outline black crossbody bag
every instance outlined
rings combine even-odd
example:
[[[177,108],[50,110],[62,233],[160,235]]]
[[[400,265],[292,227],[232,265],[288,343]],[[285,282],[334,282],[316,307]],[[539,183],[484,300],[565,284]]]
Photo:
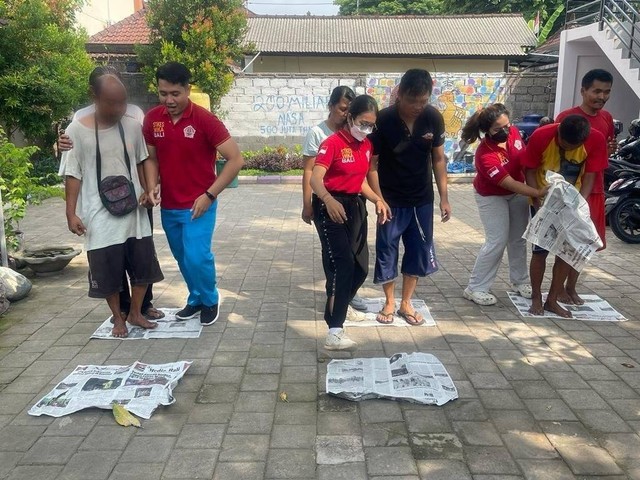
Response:
[[[124,131],[122,124],[118,121],[118,128],[123,145],[126,165],[129,174],[129,178],[123,175],[109,176],[102,180],[101,164],[102,160],[100,151],[97,119],[95,125],[96,151],[96,164],[98,188],[99,193],[102,203],[109,213],[115,216],[124,216],[134,211],[138,206],[138,201],[134,185],[132,181],[131,166],[130,158],[126,146]]]

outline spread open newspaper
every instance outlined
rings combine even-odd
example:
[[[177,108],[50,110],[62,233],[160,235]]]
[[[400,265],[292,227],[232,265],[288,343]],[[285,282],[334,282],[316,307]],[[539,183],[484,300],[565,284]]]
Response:
[[[589,206],[582,196],[575,187],[563,179],[561,175],[549,171],[546,175],[546,180],[551,186],[542,206],[530,222],[524,234],[523,238],[559,257],[576,270],[580,272],[598,248],[602,247],[602,242],[590,217]]]
[[[584,294],[580,297],[586,302],[582,305],[572,305],[560,303],[561,305],[572,313],[573,318],[564,320],[598,321],[607,322],[622,322],[628,320],[606,301],[596,295]],[[521,297],[518,293],[509,291],[508,293],[509,297],[521,316],[528,318],[563,318],[554,313],[546,311],[540,316],[534,315],[529,312],[532,302],[531,300]],[[543,292],[543,302],[546,301],[547,294]]]
[[[177,320],[175,316],[178,309],[161,308],[161,311],[165,313],[165,317],[158,320],[153,320],[159,325],[153,329],[146,329],[128,324],[127,325],[129,332],[127,337],[123,338],[112,336],[112,328],[111,317],[104,321],[93,334],[90,338],[99,339],[108,339],[125,340],[148,339],[175,338],[197,338],[201,336],[202,326],[199,318],[182,321]]]
[[[326,389],[327,393],[340,397],[355,401],[379,398],[400,399],[416,403],[442,405],[458,397],[457,389],[442,363],[434,355],[423,353],[398,353],[389,358],[364,358],[344,360],[334,360],[327,365]]]
[[[171,392],[190,366],[192,362],[181,361],[174,363],[151,365],[138,362],[128,366],[105,366],[93,365],[79,366],[50,392],[29,410],[29,414],[35,416],[45,415],[59,417],[73,413],[83,409],[95,407],[105,409],[111,409],[114,402],[125,406],[130,412],[147,420],[159,405],[169,405],[175,402]]]

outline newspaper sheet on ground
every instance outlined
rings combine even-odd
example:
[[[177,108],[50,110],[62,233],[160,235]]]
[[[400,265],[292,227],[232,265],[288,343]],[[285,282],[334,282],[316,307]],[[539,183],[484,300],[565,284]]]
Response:
[[[376,316],[378,312],[382,310],[385,302],[385,298],[378,298],[368,299],[363,299],[367,306],[367,310],[366,315],[367,319],[361,322],[349,322],[348,327],[401,327],[410,326],[403,319],[396,314],[393,323],[389,324],[382,324],[376,321]],[[426,322],[420,327],[432,327],[437,324],[424,300],[414,299],[412,303],[413,308],[421,314]],[[400,301],[396,302],[396,312],[400,305]]]
[[[582,270],[598,248],[602,247],[602,242],[590,217],[589,206],[575,187],[563,179],[562,175],[552,172],[547,172],[546,177],[547,181],[551,186],[542,206],[530,222],[523,236],[527,241],[547,250],[553,255],[558,256],[578,271]]]
[[[580,295],[585,302],[584,305],[576,305],[560,304],[572,313],[573,319],[587,321],[614,322],[622,322],[628,320],[624,316],[617,311],[606,301],[596,295]],[[537,316],[532,314],[528,311],[531,306],[531,300],[520,296],[515,292],[508,292],[508,296],[522,317],[533,318],[555,318],[567,320],[553,313],[547,311],[541,316]],[[546,301],[547,294],[543,294],[543,301]]]
[[[54,417],[61,417],[88,408],[111,409],[114,402],[124,406],[132,413],[145,419],[149,419],[154,410],[160,405],[171,405],[176,401],[171,392],[190,366],[191,362],[182,361],[173,363],[152,365],[139,362],[126,366],[117,366],[83,365],[79,366],[50,392],[29,410],[29,414],[35,416],[46,415]]]
[[[433,355],[424,353],[398,353],[389,358],[363,358],[344,360],[333,360],[327,366],[326,389],[327,393],[354,401],[380,398],[405,400],[416,403],[442,405],[458,397],[458,392],[451,378],[442,363]]]
[[[165,317],[157,321],[159,327],[149,330],[127,324],[129,335],[125,338],[121,338],[113,337],[111,333],[113,325],[110,317],[95,331],[91,338],[98,339],[132,340],[143,339],[184,338],[199,338],[203,328],[198,317],[187,321],[178,321],[174,314],[179,310],[175,309],[162,308],[161,311],[165,313]]]

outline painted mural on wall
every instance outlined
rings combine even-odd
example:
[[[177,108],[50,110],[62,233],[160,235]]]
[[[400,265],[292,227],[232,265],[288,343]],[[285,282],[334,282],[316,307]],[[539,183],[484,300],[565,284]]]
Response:
[[[506,79],[504,74],[435,74],[431,102],[443,114],[446,133],[445,152],[450,160],[460,148],[460,132],[468,117],[482,107],[492,103],[504,102],[505,96]],[[368,77],[366,91],[375,98],[381,106],[387,106],[394,102],[401,75],[373,75]],[[451,166],[450,170],[464,169],[464,166]],[[468,151],[474,151],[472,146]]]
[[[266,120],[260,125],[258,134],[264,136],[305,136],[311,127],[317,124],[327,115],[330,89],[326,95],[311,95],[263,94],[254,96],[252,110],[257,113],[264,113]]]

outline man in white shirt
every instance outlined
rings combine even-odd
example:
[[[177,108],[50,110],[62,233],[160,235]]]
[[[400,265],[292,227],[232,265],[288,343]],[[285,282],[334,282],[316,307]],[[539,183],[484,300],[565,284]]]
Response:
[[[75,147],[64,153],[62,173],[65,177],[66,211],[69,230],[78,235],[85,235],[85,247],[89,262],[89,297],[106,299],[113,315],[113,337],[126,337],[128,333],[127,323],[144,328],[154,328],[158,325],[145,319],[141,312],[142,304],[148,285],[162,280],[163,276],[157,258],[151,234],[151,227],[146,209],[137,202],[146,203],[143,187],[140,182],[143,162],[147,159],[148,153],[139,123],[135,120],[125,116],[127,96],[125,87],[115,75],[106,74],[97,79],[93,90],[95,113],[75,120],[68,126],[67,133]],[[133,204],[130,213],[109,211],[101,186],[104,179],[110,177],[127,178],[133,190],[129,196]],[[119,296],[125,271],[129,276],[131,287],[131,307],[127,317],[122,314]]]

